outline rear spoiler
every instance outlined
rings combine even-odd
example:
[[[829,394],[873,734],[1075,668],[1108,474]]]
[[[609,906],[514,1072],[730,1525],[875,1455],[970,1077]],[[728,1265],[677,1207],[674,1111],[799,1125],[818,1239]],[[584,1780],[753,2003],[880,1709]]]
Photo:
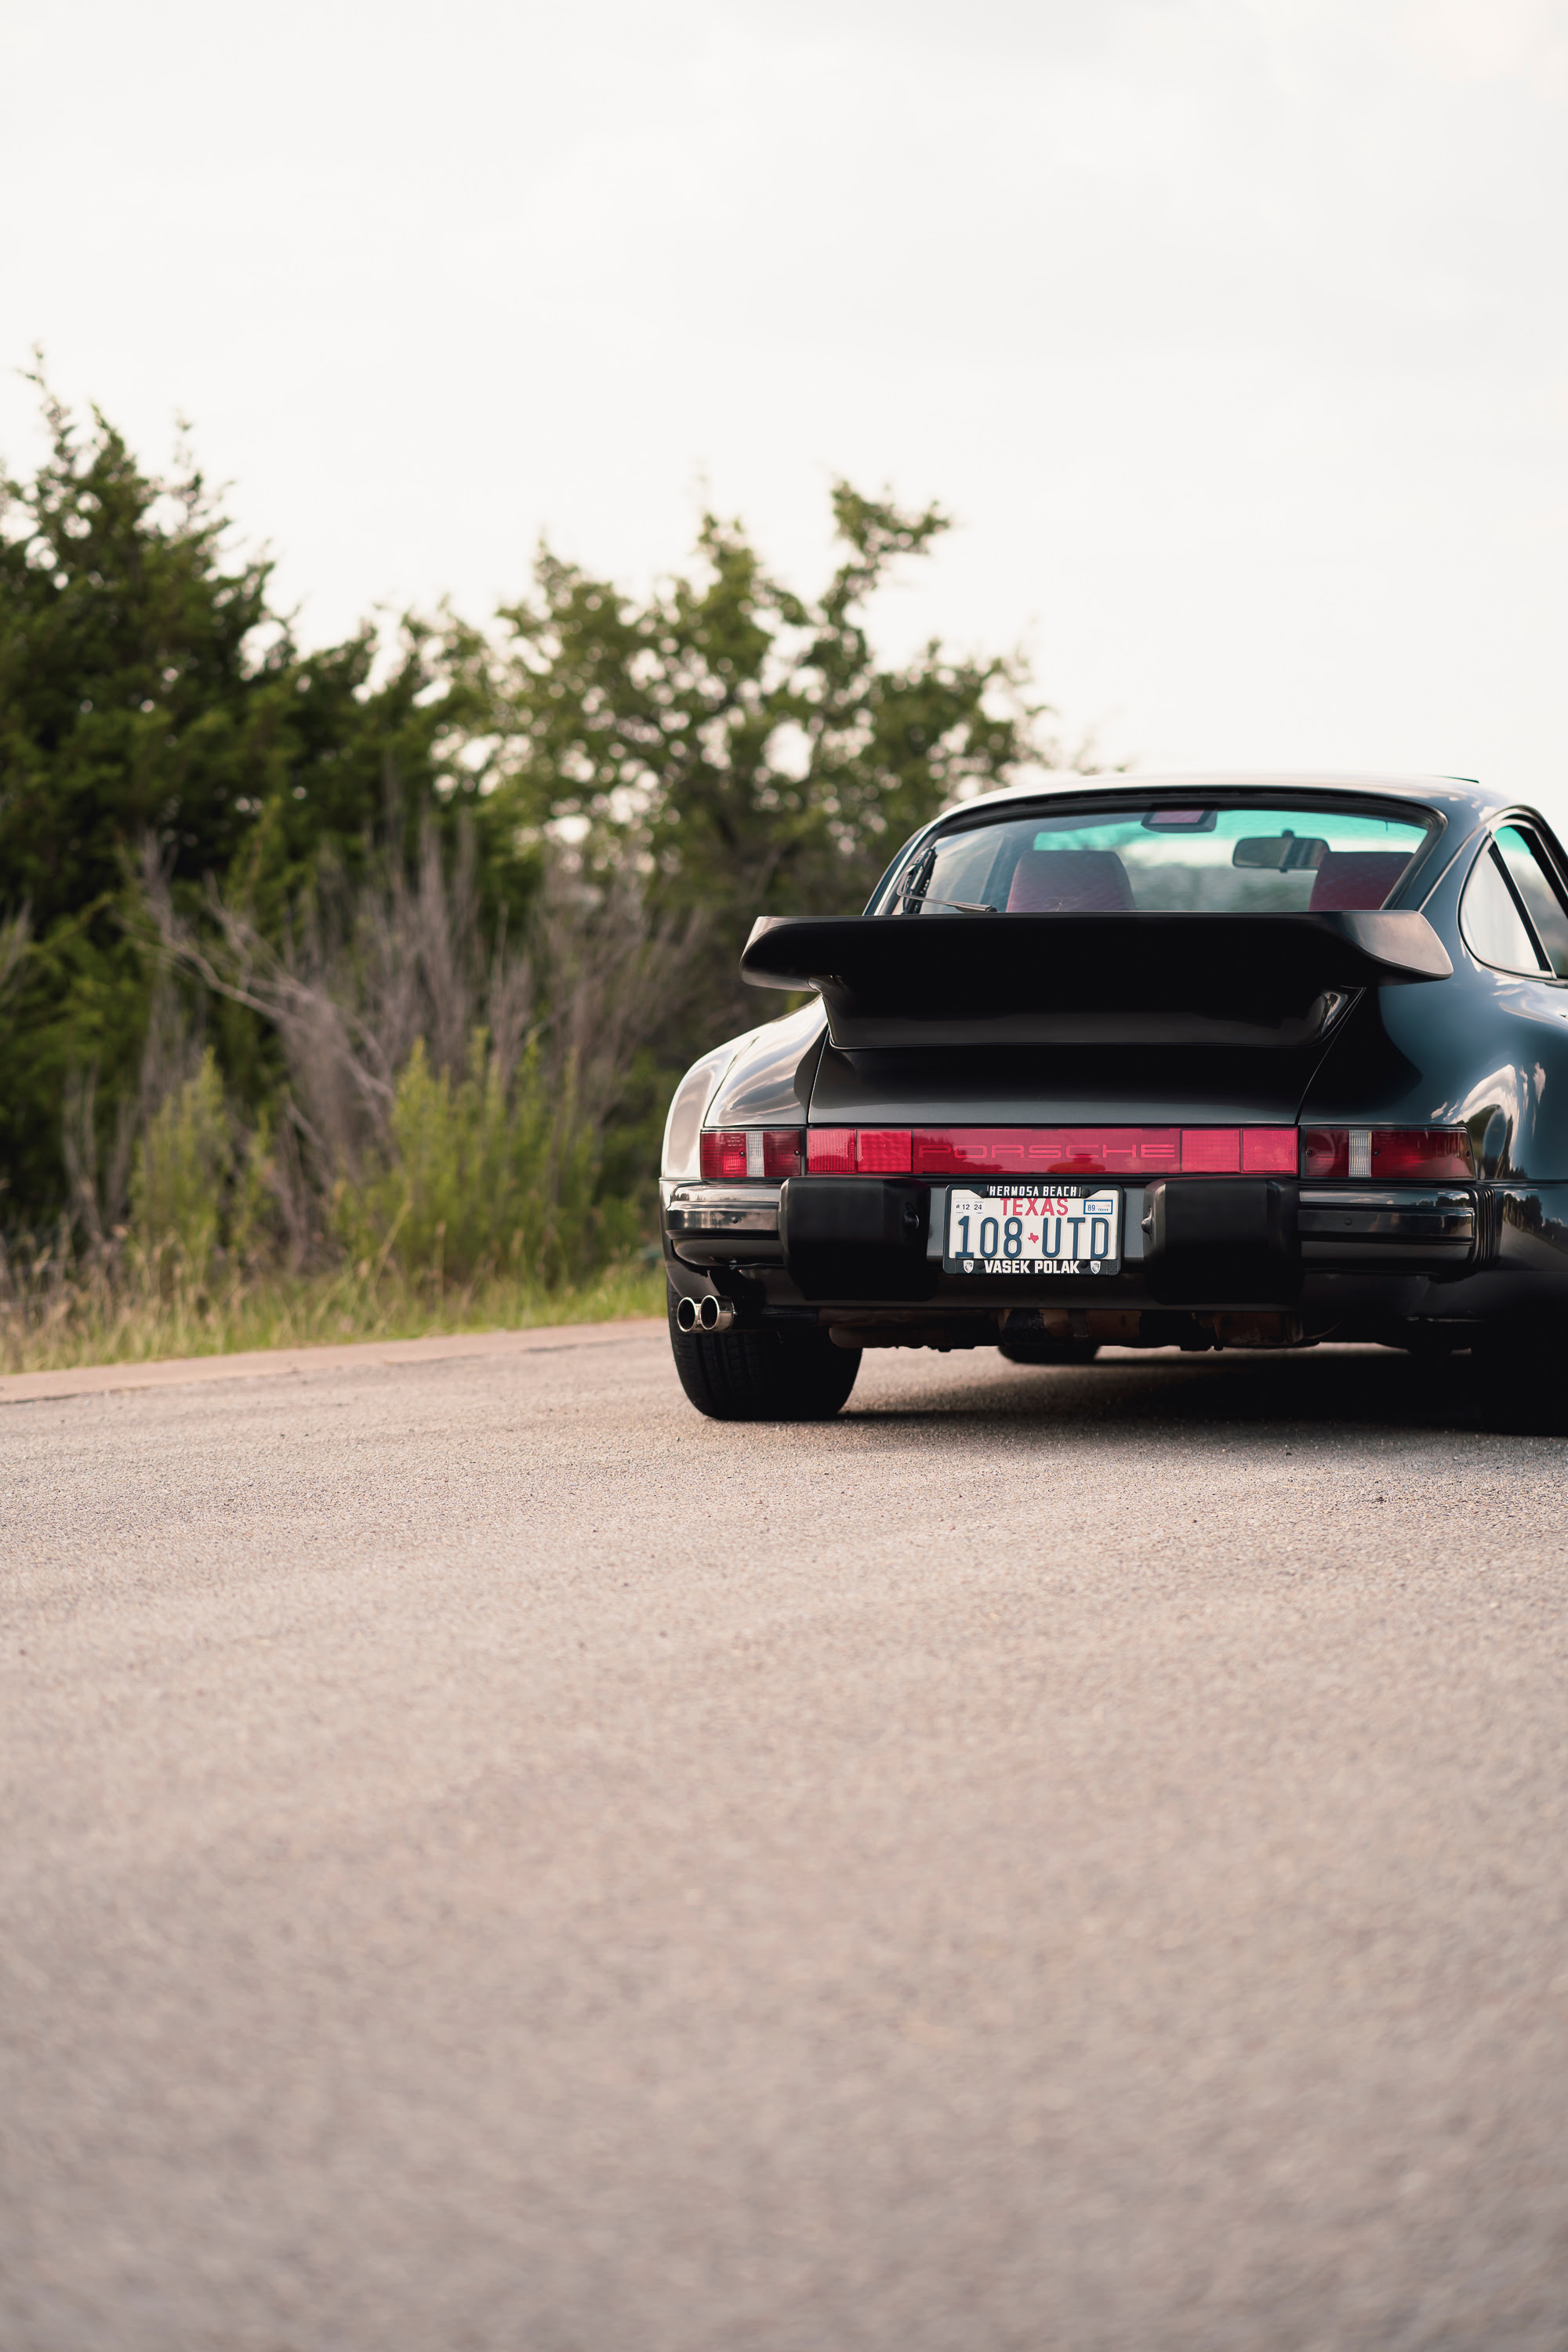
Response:
[[[1322,1033],[1352,992],[1382,984],[1427,982],[1451,976],[1452,962],[1430,923],[1420,912],[1376,910],[1268,915],[1148,913],[758,919],[741,958],[742,975],[754,986],[821,992],[835,1045],[844,1046],[1025,1042],[1298,1044]]]

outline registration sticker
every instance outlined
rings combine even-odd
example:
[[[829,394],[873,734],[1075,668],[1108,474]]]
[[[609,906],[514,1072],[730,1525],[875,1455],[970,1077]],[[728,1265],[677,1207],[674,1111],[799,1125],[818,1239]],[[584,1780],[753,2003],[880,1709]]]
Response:
[[[1110,1276],[1120,1272],[1121,1192],[1057,1181],[1047,1191],[1016,1179],[1011,1183],[988,1183],[949,1190],[943,1268],[948,1273],[1038,1277]]]

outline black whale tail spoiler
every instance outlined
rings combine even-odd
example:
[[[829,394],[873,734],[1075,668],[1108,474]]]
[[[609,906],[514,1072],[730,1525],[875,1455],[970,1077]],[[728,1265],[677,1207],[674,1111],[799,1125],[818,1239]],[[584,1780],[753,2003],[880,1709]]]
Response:
[[[1005,1042],[1298,1045],[1324,1033],[1353,992],[1373,986],[1448,978],[1454,967],[1436,931],[1419,911],[1367,910],[1272,915],[1143,913],[758,919],[741,958],[742,977],[755,986],[821,992],[835,1045],[847,1047]]]

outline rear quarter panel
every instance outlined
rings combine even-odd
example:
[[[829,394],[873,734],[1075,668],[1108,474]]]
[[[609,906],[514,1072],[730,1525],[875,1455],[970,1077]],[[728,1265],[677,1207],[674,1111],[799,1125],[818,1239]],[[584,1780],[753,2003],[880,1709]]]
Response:
[[[1521,1178],[1546,1183],[1568,1182],[1568,982],[1516,977],[1493,971],[1473,957],[1458,929],[1458,899],[1485,839],[1475,835],[1452,863],[1424,909],[1453,959],[1454,971],[1448,980],[1386,986],[1365,993],[1331,1045],[1302,1101],[1303,1124],[1463,1124],[1471,1133],[1479,1172],[1500,1180]]]

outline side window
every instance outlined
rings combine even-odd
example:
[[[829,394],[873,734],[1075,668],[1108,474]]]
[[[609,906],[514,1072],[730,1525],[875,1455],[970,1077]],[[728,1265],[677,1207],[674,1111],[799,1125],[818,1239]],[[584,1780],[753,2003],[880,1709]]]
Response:
[[[1527,927],[1509,881],[1500,853],[1493,845],[1480,856],[1466,886],[1460,908],[1460,927],[1468,944],[1482,962],[1509,971],[1540,973],[1546,968]]]
[[[1512,825],[1499,830],[1496,846],[1552,970],[1558,977],[1568,977],[1568,910],[1564,907],[1561,888],[1540,841],[1532,835]]]

